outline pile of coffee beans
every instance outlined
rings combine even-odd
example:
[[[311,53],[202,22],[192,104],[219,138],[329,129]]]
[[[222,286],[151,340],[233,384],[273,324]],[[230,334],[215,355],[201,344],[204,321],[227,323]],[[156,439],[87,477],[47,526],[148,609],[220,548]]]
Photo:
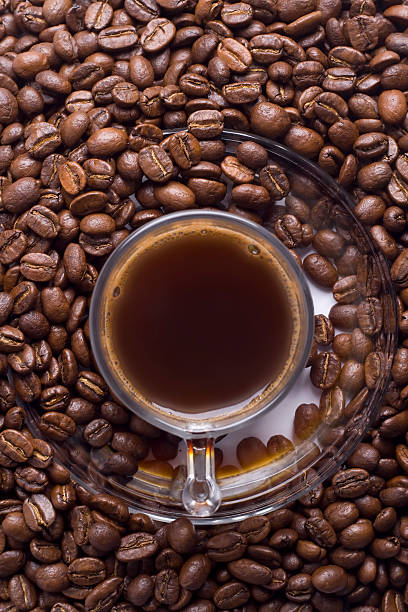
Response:
[[[408,88],[408,8],[391,0],[263,0],[229,3],[218,0],[32,0],[2,0],[0,12],[0,326],[0,612],[128,612],[241,610],[245,612],[310,611],[404,612],[408,604],[408,229],[408,122],[406,92]],[[333,372],[325,407],[339,405],[339,382],[357,389],[381,368],[374,354],[366,364],[371,331],[378,325],[375,302],[360,313],[360,333],[356,331],[352,271],[338,275],[332,264],[339,239],[315,224],[308,202],[291,200],[291,211],[276,211],[274,202],[285,195],[286,184],[279,170],[266,171],[256,187],[251,174],[267,165],[247,150],[230,159],[218,142],[223,128],[251,131],[280,141],[319,165],[355,196],[356,214],[390,263],[392,280],[398,293],[400,343],[383,406],[367,436],[335,477],[287,508],[235,524],[201,530],[184,518],[162,527],[141,514],[130,515],[124,503],[106,494],[92,495],[74,483],[54,458],[48,439],[58,443],[74,436],[79,425],[90,447],[111,446],[109,472],[127,477],[151,449],[157,461],[166,461],[177,453],[177,441],[151,428],[110,399],[106,384],[95,369],[89,346],[87,315],[93,287],[105,259],[133,229],[169,211],[200,206],[225,206],[225,176],[236,183],[227,209],[273,228],[283,241],[311,241],[317,254],[303,263],[308,274],[338,294],[340,307],[330,321],[351,326],[333,338],[333,352],[316,353],[311,361],[312,380],[321,388],[321,371]],[[41,440],[27,430],[25,410],[17,404],[17,396],[41,408]],[[187,128],[182,135],[163,142],[163,128]],[[317,342],[322,347],[330,326],[319,318]],[[301,417],[316,423],[315,408],[302,408]],[[338,355],[344,366],[339,365],[326,355]]]

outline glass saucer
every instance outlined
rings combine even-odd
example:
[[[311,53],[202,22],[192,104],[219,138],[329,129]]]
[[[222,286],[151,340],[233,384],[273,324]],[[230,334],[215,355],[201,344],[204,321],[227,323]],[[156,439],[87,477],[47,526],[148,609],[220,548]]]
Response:
[[[311,161],[304,159],[284,146],[261,137],[226,129],[221,136],[228,154],[234,154],[238,144],[244,141],[255,141],[267,149],[270,161],[277,163],[287,175],[290,185],[289,195],[272,205],[262,222],[265,227],[278,235],[301,261],[316,249],[311,245],[294,246],[278,222],[286,214],[301,214],[305,225],[311,226],[314,232],[325,229],[331,230],[340,236],[335,259],[340,278],[348,279],[335,286],[335,297],[331,289],[324,289],[305,275],[312,294],[315,315],[318,319],[317,337],[320,343],[313,348],[322,354],[318,361],[324,368],[334,351],[329,334],[326,338],[327,317],[335,323],[335,335],[350,334],[335,339],[336,355],[341,354],[341,373],[334,387],[325,390],[311,384],[311,366],[305,368],[294,387],[270,413],[257,419],[247,427],[216,440],[217,479],[222,495],[222,504],[214,516],[194,519],[197,524],[213,524],[236,521],[258,514],[263,514],[294,501],[301,496],[318,494],[319,484],[331,476],[354,449],[375,418],[388,384],[397,341],[396,300],[386,260],[353,213],[354,201],[332,178]],[[124,500],[132,510],[147,513],[157,520],[169,521],[178,516],[188,516],[181,503],[181,494],[186,476],[184,442],[171,435],[153,431],[151,439],[147,438],[149,453],[139,464],[138,470],[130,479],[104,473],[106,461],[112,451],[109,447],[91,448],[82,436],[82,427],[78,425],[75,434],[63,443],[52,442],[56,458],[69,470],[74,480],[94,492],[108,492]],[[37,426],[42,410],[36,403],[26,406],[30,428],[37,437],[43,437]],[[373,306],[382,312],[382,322],[370,325],[365,317]],[[230,209],[230,183],[220,209]],[[165,136],[179,130],[166,130]],[[361,336],[360,324],[367,334]],[[316,365],[313,378],[316,385]],[[123,432],[127,425],[118,427]],[[349,374],[354,371],[352,383]]]

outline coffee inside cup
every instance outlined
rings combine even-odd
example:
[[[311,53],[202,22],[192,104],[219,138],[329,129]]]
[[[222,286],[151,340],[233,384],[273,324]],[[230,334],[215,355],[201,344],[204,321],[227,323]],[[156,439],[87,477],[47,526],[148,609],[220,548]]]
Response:
[[[135,399],[162,409],[193,414],[220,410],[233,412],[280,387],[296,351],[301,321],[298,302],[292,280],[282,266],[277,255],[264,244],[235,230],[207,224],[203,221],[185,227],[172,228],[156,236],[147,236],[139,242],[116,270],[107,287],[104,335],[110,362],[121,383]]]

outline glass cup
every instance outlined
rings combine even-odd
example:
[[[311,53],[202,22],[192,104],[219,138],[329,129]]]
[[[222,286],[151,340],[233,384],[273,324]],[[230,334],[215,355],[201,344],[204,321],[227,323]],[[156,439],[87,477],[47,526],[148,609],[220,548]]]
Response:
[[[304,367],[310,351],[314,328],[313,303],[309,288],[299,265],[288,249],[266,229],[246,219],[220,211],[200,210],[190,210],[169,214],[145,225],[125,239],[108,259],[99,276],[93,293],[90,310],[90,339],[97,365],[115,398],[142,419],[185,440],[187,449],[187,477],[182,496],[183,505],[189,513],[195,516],[209,516],[217,510],[221,502],[221,494],[215,478],[214,457],[214,439],[246,425],[255,418],[272,409],[290,389]],[[250,240],[250,247],[259,253],[266,252],[272,264],[276,267],[288,293],[292,314],[293,327],[289,357],[279,375],[261,392],[251,399],[228,410],[224,408],[198,413],[189,413],[167,409],[151,402],[136,389],[116,365],[117,357],[113,354],[107,331],[107,319],[110,301],[124,266],[152,243],[166,236],[190,229],[205,231],[211,228],[237,233]]]

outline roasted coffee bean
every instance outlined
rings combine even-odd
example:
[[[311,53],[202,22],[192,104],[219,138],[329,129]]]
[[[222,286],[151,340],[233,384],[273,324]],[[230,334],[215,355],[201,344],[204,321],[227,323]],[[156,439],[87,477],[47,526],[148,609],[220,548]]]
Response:
[[[334,326],[340,330],[349,331],[353,330],[356,326],[357,322],[357,307],[353,304],[336,304],[331,308],[329,313],[329,317]]]
[[[120,543],[120,535],[117,529],[107,523],[93,523],[89,531],[89,542],[95,549],[103,553],[111,552],[117,549]]]
[[[244,534],[248,543],[249,544],[254,544],[262,541],[268,534],[270,530],[270,523],[266,517],[251,517],[241,522],[238,527],[238,532]]]
[[[328,521],[323,518],[316,517],[307,519],[305,525],[305,529],[306,533],[310,538],[314,542],[320,546],[332,548],[336,543],[337,539],[336,534],[333,528]]]
[[[33,453],[33,447],[29,439],[22,433],[16,430],[10,429],[5,429],[0,434],[0,452],[14,462],[21,463],[27,461]]]
[[[261,169],[259,176],[261,184],[267,189],[273,199],[277,200],[287,196],[290,188],[286,174],[278,164],[270,163]]]
[[[330,320],[326,316],[322,315],[315,315],[315,323],[314,338],[318,344],[325,345],[329,345],[333,342],[334,336],[334,329],[332,324]]]
[[[76,162],[68,160],[60,166],[58,172],[61,185],[67,193],[73,196],[77,195],[86,187],[86,175],[84,169]]]
[[[30,543],[30,551],[35,559],[42,563],[49,563],[47,564],[58,562],[61,558],[62,553],[60,549],[54,544],[38,538],[33,538]]]
[[[146,559],[154,555],[159,545],[153,535],[141,532],[137,533],[131,534],[122,538],[120,545],[116,553],[116,556],[119,561],[124,561],[126,562],[136,560]]]
[[[154,189],[154,195],[160,204],[165,207],[166,210],[171,211],[181,210],[195,207],[196,197],[192,190],[181,182],[174,181],[170,181],[164,185]]]
[[[107,393],[107,387],[102,377],[95,373],[90,371],[81,371],[78,376],[76,387],[77,392],[85,399],[91,402],[97,402],[103,400]]]
[[[216,605],[222,609],[232,609],[238,606],[244,605],[248,602],[250,595],[249,589],[243,584],[237,581],[231,581],[218,588],[215,592],[213,597]]]
[[[86,595],[85,602],[86,610],[93,611],[100,610],[104,612],[107,612],[119,598],[123,588],[123,582],[122,578],[116,577],[110,577],[95,587]]]
[[[75,560],[68,566],[68,579],[74,584],[80,586],[89,586],[97,584],[103,581],[106,575],[105,565],[101,560],[90,557],[83,557]]]
[[[374,538],[374,531],[371,522],[367,519],[360,519],[351,525],[343,529],[339,535],[339,539],[342,545],[348,548],[355,549],[361,549],[368,545]]]
[[[50,465],[53,458],[53,451],[50,445],[46,442],[37,438],[33,438],[31,442],[33,448],[33,452],[29,460],[30,465],[37,468],[46,468]]]
[[[271,569],[252,560],[243,558],[229,563],[227,567],[229,572],[236,578],[250,584],[263,585],[270,584],[272,577]]]
[[[10,550],[4,552],[0,554],[0,577],[4,578],[12,576],[19,572],[25,564],[26,557],[23,551],[17,550]]]
[[[315,588],[324,593],[336,593],[343,590],[347,583],[347,575],[343,568],[335,565],[326,565],[314,571],[312,575],[312,583]]]
[[[313,361],[310,375],[313,385],[322,389],[330,389],[335,385],[340,374],[341,365],[338,359],[334,353],[320,353]]]
[[[179,168],[186,170],[199,163],[201,158],[201,151],[199,142],[193,135],[188,132],[180,132],[171,136],[169,142],[169,149],[172,157]]]
[[[59,563],[41,566],[38,570],[35,576],[36,585],[42,589],[46,588],[49,593],[60,593],[69,586],[68,575],[68,568],[63,562],[57,562]]]
[[[333,479],[332,483],[339,497],[349,499],[353,499],[365,494],[368,490],[370,485],[369,482],[369,475],[367,471],[359,468],[352,468],[338,473]]]
[[[17,574],[11,578],[8,585],[8,589],[11,602],[20,610],[28,610],[34,608],[37,602],[37,592],[33,584],[25,575]]]
[[[307,256],[303,262],[303,266],[306,272],[315,283],[324,287],[332,287],[339,277],[334,266],[329,262],[327,258],[316,253]]]
[[[154,594],[157,601],[162,604],[173,605],[177,602],[180,588],[177,573],[171,569],[163,569],[156,575]]]
[[[141,168],[148,178],[153,181],[159,183],[166,182],[171,177],[173,169],[173,165],[170,158],[167,154],[164,149],[156,145],[150,145],[140,150],[138,160]]]
[[[232,156],[226,156],[221,163],[221,168],[224,174],[234,183],[239,184],[246,183],[250,183],[254,180],[254,175],[253,171],[249,168],[243,165],[236,157]]]
[[[150,576],[145,574],[141,574],[133,579],[128,585],[126,591],[126,596],[129,601],[133,604],[137,606],[142,606],[149,600],[153,593],[154,587],[154,581]]]
[[[312,404],[302,404],[297,407],[294,418],[293,425],[294,433],[298,439],[303,440],[310,437],[321,421],[320,411],[316,404],[310,403]]]
[[[88,423],[84,430],[83,434],[86,441],[93,447],[99,448],[105,446],[111,439],[113,435],[113,431],[112,427],[109,422],[103,419],[94,419]]]
[[[33,467],[29,466],[24,466],[16,469],[15,476],[16,482],[20,488],[29,493],[36,493],[40,492],[44,490],[48,484],[48,480],[46,475],[44,472],[40,471]]]
[[[201,139],[214,138],[220,135],[224,126],[223,116],[218,110],[204,110],[198,110],[192,113],[188,118],[187,125],[189,130],[196,138]]]
[[[24,334],[19,330],[11,326],[7,325],[0,327],[0,350],[5,353],[13,353],[21,351],[24,345]]]
[[[76,500],[76,496],[75,491],[72,485],[68,483],[69,484],[58,484],[54,486],[51,492],[51,500],[54,507],[58,510],[62,511],[70,509],[74,505]]]
[[[51,503],[45,495],[41,494],[35,494],[25,500],[23,506],[23,514],[28,526],[34,531],[40,531],[44,528],[48,528],[55,521],[56,517],[55,511]]]
[[[74,421],[69,416],[53,411],[49,411],[41,417],[39,424],[40,431],[52,440],[58,442],[62,442],[66,440],[75,433],[76,426]]]
[[[27,241],[26,236],[19,230],[4,230],[0,238],[0,262],[6,265],[11,263],[20,258],[26,249]]]
[[[36,282],[45,282],[49,281],[54,277],[57,265],[55,260],[49,255],[41,253],[37,253],[29,253],[23,256],[20,261],[20,272],[28,280]]]
[[[209,539],[207,543],[207,550],[209,558],[214,561],[223,562],[227,562],[232,561],[241,557],[246,549],[246,538],[241,534],[233,531],[222,534],[216,535]]]

